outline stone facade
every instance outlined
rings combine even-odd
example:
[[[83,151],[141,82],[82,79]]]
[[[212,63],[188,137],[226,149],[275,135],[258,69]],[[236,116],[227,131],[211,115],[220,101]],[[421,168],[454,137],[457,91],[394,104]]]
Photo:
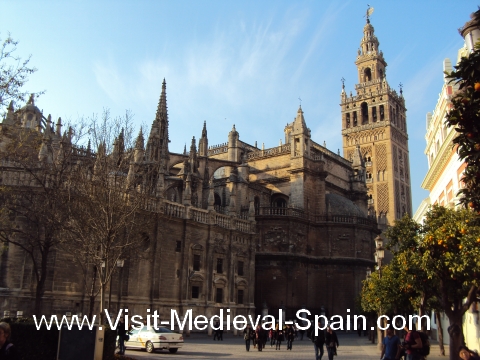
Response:
[[[347,148],[348,160],[313,141],[301,107],[297,111],[295,120],[284,128],[285,144],[266,149],[242,142],[234,125],[225,143],[209,147],[205,122],[198,143],[193,137],[189,152],[173,153],[169,149],[166,85],[164,80],[156,115],[145,146],[142,131],[138,136],[135,147],[127,152],[132,155],[126,180],[135,188],[152,189],[151,198],[143,211],[155,220],[142,250],[145,259],[141,261],[126,260],[111,280],[105,306],[115,311],[119,308],[128,308],[130,313],[146,315],[147,308],[158,310],[162,318],[169,317],[170,308],[183,312],[192,307],[194,314],[215,315],[222,308],[231,308],[231,315],[263,313],[277,314],[282,308],[290,319],[298,309],[305,307],[318,314],[323,305],[329,314],[347,315],[347,309],[354,309],[355,296],[360,292],[367,266],[373,266],[374,239],[379,233],[375,217],[369,216],[366,178],[365,145],[351,143]],[[85,313],[88,307],[86,287],[82,282],[79,266],[75,266],[67,254],[55,250],[49,261],[49,273],[44,300],[44,314]],[[11,311],[22,310],[26,316],[32,313],[34,286],[31,264],[27,256],[18,247],[10,246],[0,256],[0,303],[2,309]],[[42,138],[48,148],[39,151],[39,160],[55,158],[56,149],[68,136],[61,136],[61,120],[54,130],[50,117],[45,118],[31,99],[27,105],[16,112],[11,107],[1,126],[2,142],[14,127],[28,128]],[[22,175],[4,161],[0,173],[3,185],[14,187],[21,183]],[[406,134],[392,125],[385,130],[385,138],[370,151],[386,148],[391,134],[395,131],[406,139]],[[78,148],[78,156],[97,156],[92,151]],[[353,100],[343,95],[345,109]],[[349,131],[344,113],[344,136]],[[144,168],[154,169],[146,177]],[[395,95],[387,88],[386,97]],[[402,98],[394,97],[401,104]]]

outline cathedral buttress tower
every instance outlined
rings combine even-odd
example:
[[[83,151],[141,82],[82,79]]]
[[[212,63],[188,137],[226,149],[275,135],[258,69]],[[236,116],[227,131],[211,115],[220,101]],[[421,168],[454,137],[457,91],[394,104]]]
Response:
[[[401,87],[399,94],[389,86],[386,77],[386,70],[387,64],[383,56],[383,52],[379,50],[379,42],[374,33],[374,29],[367,15],[367,23],[363,30],[363,36],[355,63],[358,71],[358,82],[355,86],[356,94],[346,94],[344,84],[342,85],[341,100],[343,146],[344,158],[351,160],[358,144],[365,162],[370,214],[376,213],[380,224],[393,225],[395,220],[401,218],[405,213],[412,214],[408,139],[406,124],[406,109]]]

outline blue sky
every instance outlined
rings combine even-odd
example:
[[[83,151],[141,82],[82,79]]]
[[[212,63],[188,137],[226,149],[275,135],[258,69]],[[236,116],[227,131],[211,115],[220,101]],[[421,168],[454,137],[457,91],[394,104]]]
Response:
[[[348,93],[358,81],[354,62],[365,22],[366,2],[354,1],[62,1],[37,1],[7,0],[2,2],[0,17],[0,35],[3,39],[8,32],[19,41],[18,54],[25,57],[32,53],[31,63],[38,68],[25,88],[30,91],[47,90],[36,105],[55,119],[60,116],[71,121],[110,109],[112,115],[121,115],[128,109],[134,113],[136,124],[149,126],[154,118],[163,78],[167,81],[167,102],[169,108],[171,151],[181,152],[185,143],[189,144],[193,135],[198,139],[206,119],[210,145],[225,142],[234,123],[242,141],[273,147],[282,139],[284,126],[294,118],[301,98],[306,121],[312,132],[312,139],[335,152],[342,147],[340,105],[341,77]],[[408,121],[413,207],[414,211],[427,193],[419,187],[428,168],[425,154],[425,115],[434,109],[442,84],[442,60],[448,56],[454,62],[463,41],[457,31],[478,7],[474,1],[384,1],[370,4],[375,8],[371,21],[388,65],[387,82],[396,89],[401,81],[404,85]]]

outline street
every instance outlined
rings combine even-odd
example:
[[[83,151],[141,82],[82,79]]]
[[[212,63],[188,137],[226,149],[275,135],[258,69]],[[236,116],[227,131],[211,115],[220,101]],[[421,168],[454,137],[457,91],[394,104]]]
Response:
[[[268,343],[266,347],[261,353],[251,345],[250,351],[246,352],[243,338],[239,336],[235,337],[230,334],[224,335],[224,341],[213,341],[213,337],[210,337],[205,334],[192,334],[190,337],[186,338],[184,346],[179,350],[177,354],[171,354],[165,350],[151,354],[145,352],[140,350],[127,350],[125,354],[133,358],[142,360],[170,358],[171,359],[225,359],[238,360],[245,359],[294,359],[298,360],[305,359],[314,360],[314,349],[310,340],[305,336],[303,341],[298,340],[294,341],[292,351],[286,351],[286,342],[282,343],[281,350],[275,350],[275,345],[272,349]],[[356,334],[352,334],[338,333],[339,342],[338,355],[336,359],[364,360],[371,359],[380,359],[380,353],[377,349],[376,345],[373,345],[369,342],[367,337],[360,337]],[[431,353],[427,360],[432,360],[449,359],[439,355],[439,350],[437,342],[431,341]],[[327,354],[325,349],[325,353],[322,359],[327,360]],[[448,345],[446,349],[448,357]]]

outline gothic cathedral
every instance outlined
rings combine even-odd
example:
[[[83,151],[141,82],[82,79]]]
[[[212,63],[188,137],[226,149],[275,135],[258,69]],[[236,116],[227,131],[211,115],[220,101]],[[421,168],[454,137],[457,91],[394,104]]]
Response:
[[[412,215],[408,142],[405,101],[400,86],[400,95],[388,85],[386,74],[387,64],[382,53],[379,49],[379,42],[374,33],[374,29],[367,15],[367,23],[363,30],[363,36],[355,63],[358,71],[358,82],[355,86],[356,94],[346,94],[344,84],[342,85],[341,100],[343,144],[344,158],[352,160],[356,146],[360,146],[366,169],[366,180],[368,191],[368,206],[369,214],[376,214],[380,225],[393,225],[395,220],[400,218],[406,213]]]

